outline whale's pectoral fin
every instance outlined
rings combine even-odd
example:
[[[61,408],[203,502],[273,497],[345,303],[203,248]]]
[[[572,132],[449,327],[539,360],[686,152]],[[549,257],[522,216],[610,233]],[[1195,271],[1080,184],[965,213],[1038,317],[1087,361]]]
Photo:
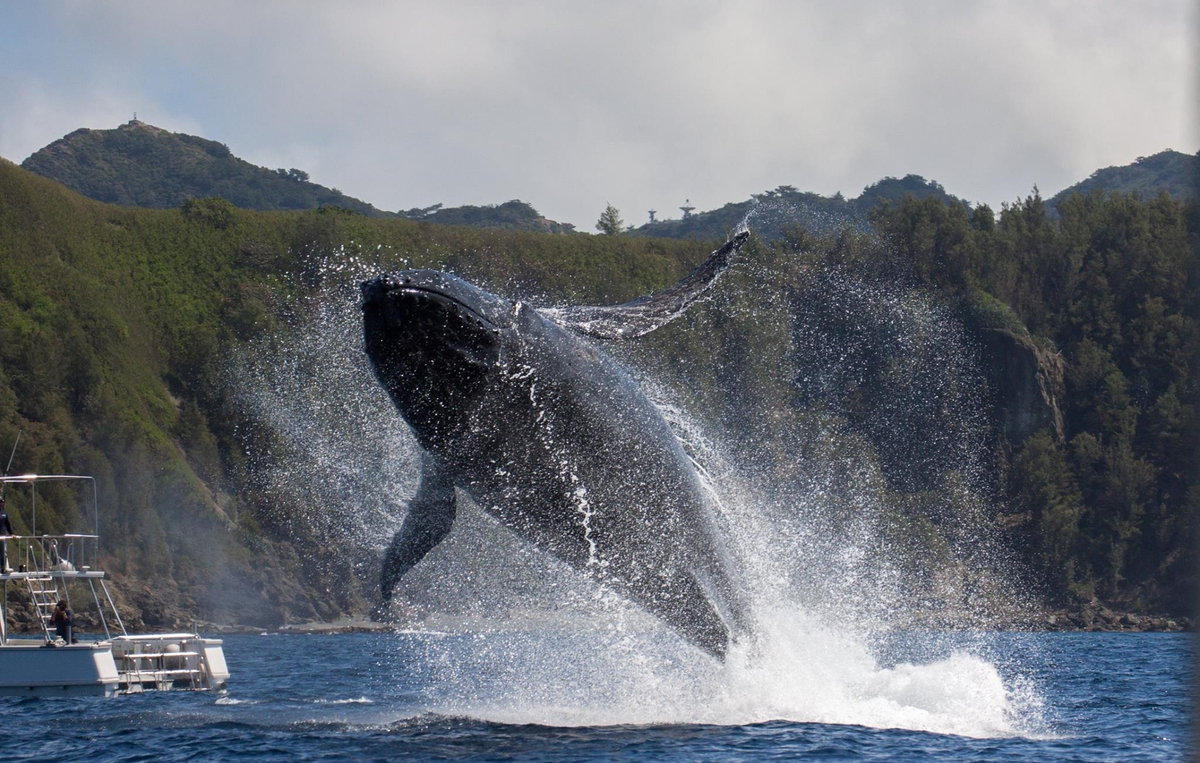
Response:
[[[426,458],[421,482],[399,531],[395,534],[389,547],[385,553],[381,576],[381,591],[384,604],[390,600],[396,583],[449,533],[456,515],[455,484],[433,458]]]
[[[747,230],[732,237],[689,275],[663,291],[617,306],[579,306],[541,309],[544,315],[559,324],[581,334],[602,339],[633,338],[643,336],[675,319],[712,287],[720,276],[730,266],[732,259],[750,236]]]

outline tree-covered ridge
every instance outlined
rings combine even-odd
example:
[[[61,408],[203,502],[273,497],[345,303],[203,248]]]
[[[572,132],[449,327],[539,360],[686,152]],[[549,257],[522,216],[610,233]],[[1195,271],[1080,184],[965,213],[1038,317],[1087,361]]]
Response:
[[[332,207],[298,213],[247,212],[220,198],[191,199],[178,209],[156,210],[100,204],[0,159],[0,441],[7,449],[23,431],[13,469],[22,472],[93,474],[99,481],[103,543],[127,614],[159,626],[186,617],[264,625],[366,611],[357,569],[373,569],[369,549],[329,549],[303,531],[299,507],[271,503],[250,488],[247,449],[272,445],[239,409],[224,375],[229,356],[243,340],[271,334],[288,299],[302,300],[351,255],[377,270],[407,265],[449,268],[481,282],[504,284],[507,291],[587,302],[624,301],[677,280],[706,254],[705,244],[542,234],[451,227],[366,217]],[[39,493],[38,529],[53,533],[69,526],[73,504],[67,494]],[[20,532],[24,507],[14,494],[9,500]],[[155,586],[134,584],[136,578],[154,578]]]
[[[515,199],[501,204],[480,206],[467,205],[447,208],[440,204],[424,208],[416,208],[400,212],[400,216],[410,219],[446,225],[522,230],[549,233],[574,233],[574,225],[558,223],[543,216],[530,204]]]
[[[221,196],[240,208],[260,210],[304,210],[330,204],[372,216],[389,215],[369,204],[310,181],[303,170],[275,170],[256,166],[234,156],[224,144],[194,136],[171,132],[134,120],[112,130],[78,129],[33,154],[22,163],[21,167],[59,182],[84,196],[103,202],[153,208],[175,208],[190,198]]]
[[[1188,362],[1196,355],[1196,206],[1162,197],[1147,201],[1120,195],[1093,195],[1064,202],[1061,220],[1051,219],[1037,196],[994,213],[931,195],[880,205],[873,216],[877,235],[842,229],[821,237],[791,226],[777,242],[749,246],[746,264],[733,268],[714,298],[645,342],[643,354],[663,379],[676,379],[690,409],[743,441],[770,472],[803,483],[812,449],[832,451],[833,462],[877,463],[899,538],[924,549],[954,528],[942,512],[958,469],[954,451],[932,447],[945,423],[970,434],[969,422],[924,394],[926,377],[906,374],[909,353],[891,313],[895,293],[821,282],[826,271],[919,291],[959,312],[969,332],[1006,342],[1024,358],[1061,358],[1060,427],[1051,416],[1024,417],[1043,430],[994,438],[998,494],[990,516],[1060,598],[1091,596],[1132,609],[1184,611],[1192,576],[1190,535],[1196,507],[1194,379]],[[330,281],[353,278],[354,268],[433,267],[451,270],[506,295],[545,302],[618,303],[669,285],[705,257],[713,242],[623,236],[564,236],[372,218],[331,207],[297,213],[246,212],[219,198],[192,199],[177,209],[151,210],[98,204],[0,160],[0,447],[25,431],[15,470],[97,474],[110,565],[127,584],[133,575],[161,575],[163,587],[153,592],[122,586],[123,598],[146,618],[190,615],[266,625],[365,610],[375,559],[345,559],[346,547],[331,549],[303,523],[303,508],[265,498],[255,490],[247,455],[287,446],[238,405],[223,374],[230,353],[247,341],[271,335]],[[894,410],[932,406],[921,422],[918,461],[904,460],[911,445],[872,413],[872,406]],[[49,531],[67,521],[70,502],[50,494],[38,507]],[[877,332],[875,355],[846,353],[841,334],[853,339],[869,329]],[[841,375],[797,373],[812,370],[843,364]],[[936,360],[936,336],[921,349]]]
[[[1128,193],[1138,192],[1145,199],[1152,199],[1164,190],[1175,199],[1188,199],[1200,197],[1200,154],[1191,155],[1171,150],[1165,150],[1148,157],[1140,157],[1132,164],[1099,169],[1086,179],[1061,191],[1048,201],[1049,207],[1056,207],[1062,201],[1077,193],[1086,194],[1096,191]]]
[[[869,228],[871,211],[881,202],[911,196],[918,198],[935,197],[949,202],[964,203],[946,192],[939,183],[911,174],[899,179],[887,177],[867,187],[855,199],[846,199],[839,193],[829,197],[814,193],[800,191],[793,186],[787,185],[755,195],[743,202],[729,203],[715,210],[690,214],[680,219],[661,219],[633,228],[636,235],[673,238],[724,239],[737,226],[746,221],[759,237],[768,240],[776,240],[784,237],[785,228],[797,226],[818,235],[838,230],[847,226],[865,230]]]
[[[134,120],[113,130],[79,129],[31,155],[21,167],[59,182],[89,198],[108,203],[161,209],[178,207],[190,199],[220,197],[243,209],[297,211],[332,206],[373,217],[402,217],[440,224],[557,233],[572,233],[574,226],[549,220],[524,201],[516,200],[496,205],[445,208],[441,204],[394,213],[309,181],[308,173],[299,169],[270,169],[256,166],[234,156],[224,144],[194,136],[171,132]]]
[[[1197,309],[1200,239],[1200,203],[1174,199],[1165,191],[1145,202],[1134,195],[1098,192],[1061,198],[1056,221],[1037,194],[1002,210],[997,221],[986,206],[971,211],[935,200],[907,199],[875,216],[879,232],[922,282],[950,292],[982,293],[1007,305],[1047,350],[1061,354],[1065,371],[1061,435],[1047,426],[1014,454],[1006,487],[1014,514],[1006,520],[1014,539],[1056,594],[1186,611],[1194,588],[1195,519],[1200,513],[1200,475],[1195,457],[1199,429],[1194,361],[1200,352]]]

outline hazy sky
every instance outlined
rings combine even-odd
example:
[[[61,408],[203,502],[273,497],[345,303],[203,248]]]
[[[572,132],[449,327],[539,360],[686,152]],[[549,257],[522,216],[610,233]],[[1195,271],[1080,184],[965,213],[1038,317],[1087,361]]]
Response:
[[[606,202],[616,205],[630,224],[644,222],[648,208],[673,218],[686,198],[703,211],[779,185],[852,196],[882,176],[914,173],[938,180],[953,194],[994,205],[1028,194],[1035,182],[1047,196],[1101,168],[1170,148],[1193,153],[1200,147],[1194,118],[1197,22],[1191,2],[801,2],[797,0],[722,2],[527,1],[459,2],[34,2],[0,0],[0,155],[16,162],[77,127],[112,128],[134,116],[169,130],[213,138],[256,165],[307,169],[313,180],[388,209],[526,200],[547,216],[591,230]]]

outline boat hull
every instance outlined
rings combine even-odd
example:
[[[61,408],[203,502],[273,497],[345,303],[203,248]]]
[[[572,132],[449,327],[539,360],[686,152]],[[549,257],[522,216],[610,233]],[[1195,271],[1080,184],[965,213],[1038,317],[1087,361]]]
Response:
[[[24,643],[11,639],[7,645],[0,646],[0,695],[47,696],[112,696],[120,690],[120,678],[110,645],[106,642],[87,643],[58,647],[46,647],[41,640]]]
[[[10,639],[0,647],[0,696],[106,696],[155,690],[224,690],[229,678],[221,640],[202,638],[193,634],[150,634],[118,637],[105,641],[80,643],[55,647],[45,645],[43,641]]]

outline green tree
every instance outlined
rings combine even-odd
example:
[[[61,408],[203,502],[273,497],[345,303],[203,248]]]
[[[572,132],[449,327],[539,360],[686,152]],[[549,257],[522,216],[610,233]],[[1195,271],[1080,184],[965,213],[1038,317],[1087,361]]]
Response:
[[[1083,509],[1083,496],[1066,455],[1048,431],[1043,429],[1030,438],[1016,461],[1014,473],[1018,506],[1030,514],[1034,534],[1030,549],[1031,555],[1042,568],[1056,593],[1075,587],[1080,565],[1079,552],[1079,525]]]
[[[616,235],[621,233],[624,228],[624,223],[620,217],[619,210],[609,203],[596,224],[596,229],[606,235]]]
[[[235,222],[236,216],[234,205],[224,198],[213,196],[188,199],[181,207],[182,214],[186,219],[210,225],[219,230],[224,230],[228,228]]]

